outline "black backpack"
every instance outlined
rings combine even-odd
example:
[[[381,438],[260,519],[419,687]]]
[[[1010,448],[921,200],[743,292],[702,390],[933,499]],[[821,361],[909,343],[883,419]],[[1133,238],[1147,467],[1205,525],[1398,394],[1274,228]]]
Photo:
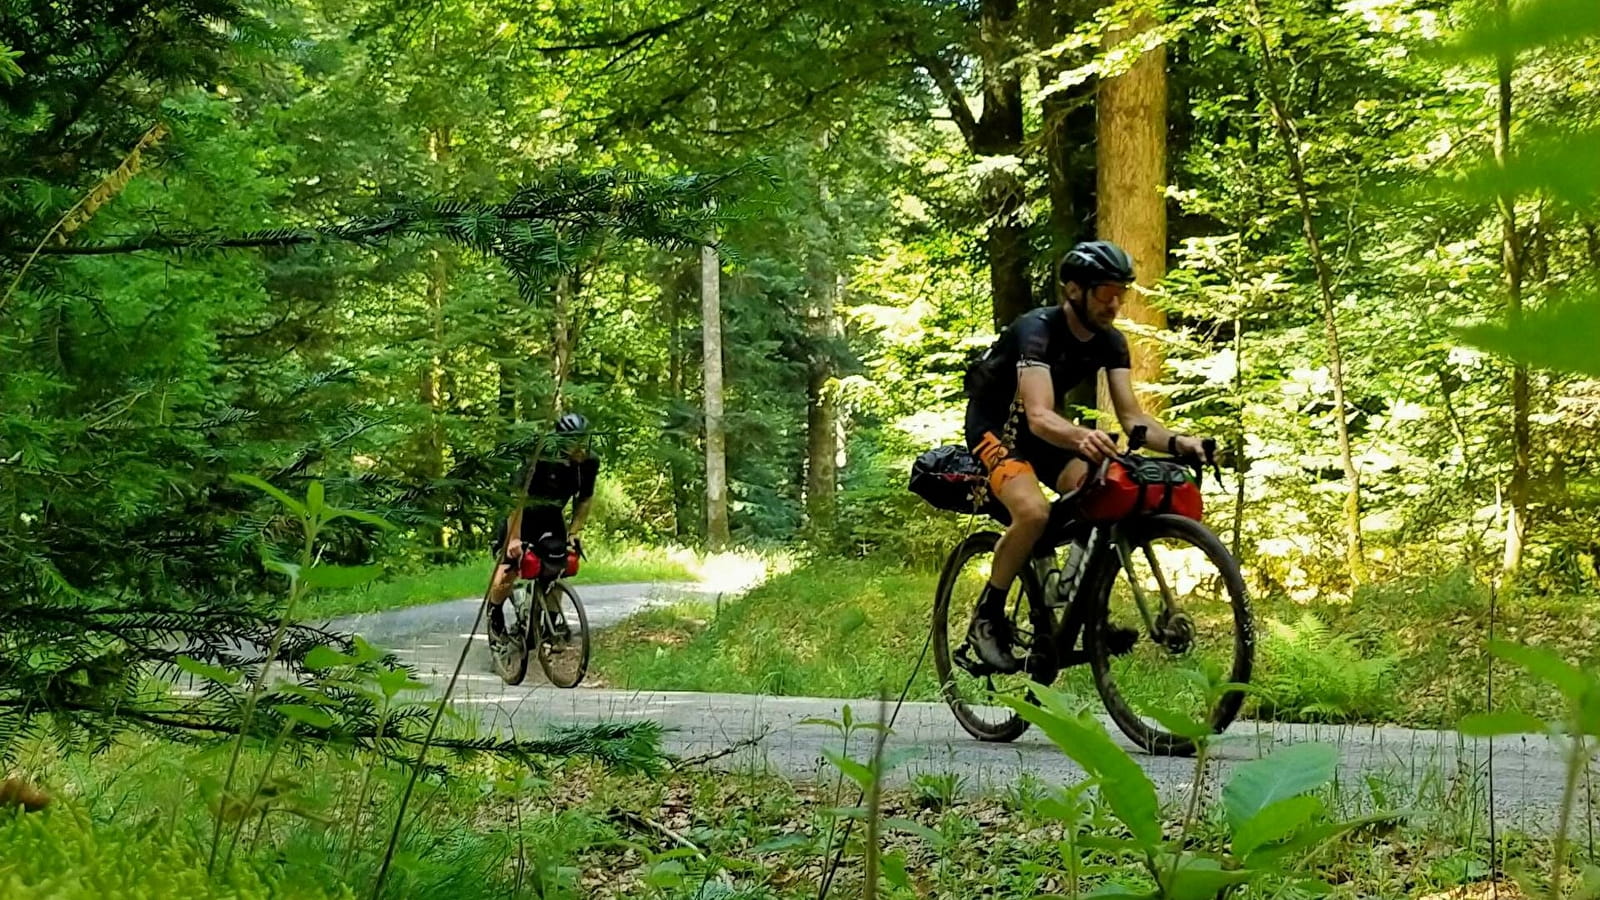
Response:
[[[981,463],[967,447],[960,445],[946,445],[924,452],[913,462],[908,485],[910,490],[939,510],[974,514],[987,505],[988,497],[986,486],[987,473]]]

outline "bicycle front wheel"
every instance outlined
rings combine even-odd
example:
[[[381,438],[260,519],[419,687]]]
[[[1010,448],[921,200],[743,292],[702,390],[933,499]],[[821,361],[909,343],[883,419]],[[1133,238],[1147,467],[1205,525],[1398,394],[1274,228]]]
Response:
[[[543,627],[537,647],[537,654],[541,668],[551,684],[563,688],[574,688],[583,680],[590,659],[591,645],[586,612],[576,593],[562,581],[556,581],[545,590],[543,612],[539,620]]]
[[[1098,568],[1097,592],[1105,615],[1093,617],[1087,641],[1094,684],[1114,722],[1134,743],[1155,755],[1191,755],[1195,750],[1194,740],[1178,732],[1193,732],[1193,724],[1221,734],[1239,714],[1244,692],[1227,686],[1249,683],[1253,666],[1254,636],[1249,601],[1238,563],[1217,537],[1200,523],[1179,516],[1159,515],[1118,524],[1112,559]]]

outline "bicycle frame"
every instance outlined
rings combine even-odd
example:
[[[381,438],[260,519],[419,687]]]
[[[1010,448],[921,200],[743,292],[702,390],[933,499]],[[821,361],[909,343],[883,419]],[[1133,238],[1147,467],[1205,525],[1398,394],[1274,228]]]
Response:
[[[1075,540],[1075,531],[1087,528],[1088,534],[1077,583],[1058,620],[1050,597],[1043,597],[1043,609],[1030,609],[1030,619],[1036,623],[1045,616],[1050,624],[1048,643],[1056,666],[1066,667],[1088,662],[1087,649],[1074,649],[1085,626],[1106,615],[1107,610],[1099,607],[1099,590],[1106,578],[1125,576],[1144,625],[1152,640],[1163,641],[1165,637],[1163,623],[1178,611],[1176,601],[1152,549],[1147,544],[1142,549],[1161,593],[1161,609],[1152,613],[1150,597],[1132,570],[1133,545],[1125,533],[1126,524],[1119,522],[1091,524],[1074,521],[1063,500],[1052,504],[1049,523],[1029,562],[1041,587],[1048,585],[1047,572],[1055,563],[1056,550]],[[1106,567],[1115,567],[1115,572],[1108,572]]]

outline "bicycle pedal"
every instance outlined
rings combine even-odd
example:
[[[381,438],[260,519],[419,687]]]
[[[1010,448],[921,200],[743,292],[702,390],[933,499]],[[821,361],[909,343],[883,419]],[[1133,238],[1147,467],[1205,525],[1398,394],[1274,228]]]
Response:
[[[1109,625],[1102,626],[1100,638],[1111,656],[1122,656],[1130,652],[1137,643],[1140,633],[1135,629]]]
[[[953,655],[954,661],[958,667],[975,677],[984,677],[995,673],[996,669],[981,660],[973,657],[970,652],[970,646],[964,642],[957,649]]]

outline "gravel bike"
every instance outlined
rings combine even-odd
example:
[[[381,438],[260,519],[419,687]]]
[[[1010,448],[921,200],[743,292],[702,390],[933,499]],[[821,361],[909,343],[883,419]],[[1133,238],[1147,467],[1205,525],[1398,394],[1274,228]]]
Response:
[[[1008,742],[1025,733],[1029,723],[1011,708],[987,703],[997,691],[1025,694],[1030,683],[1050,685],[1066,670],[1087,664],[1094,687],[1114,722],[1136,745],[1156,755],[1192,755],[1195,742],[1167,730],[1175,714],[1222,732],[1238,716],[1244,691],[1225,687],[1250,682],[1255,644],[1249,599],[1238,563],[1223,543],[1199,521],[1172,514],[1147,514],[1099,524],[1077,521],[1072,496],[1054,501],[1047,526],[1007,597],[1007,611],[1027,662],[1020,674],[1001,675],[978,659],[966,642],[967,621],[988,578],[989,562],[1000,535],[992,530],[970,534],[949,555],[937,587],[932,621],[935,662],[943,696],[964,729],[978,740]],[[1058,563],[1057,550],[1067,549],[1066,564]]]

